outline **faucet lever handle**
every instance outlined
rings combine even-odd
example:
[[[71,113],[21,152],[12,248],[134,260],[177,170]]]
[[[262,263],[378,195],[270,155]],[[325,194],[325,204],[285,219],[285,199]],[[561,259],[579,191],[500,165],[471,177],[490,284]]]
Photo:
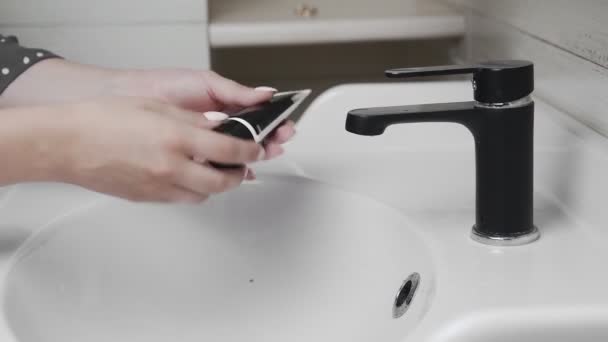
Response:
[[[528,61],[520,60],[506,60],[502,61],[491,61],[479,63],[472,65],[455,65],[390,69],[385,72],[386,76],[390,78],[409,78],[416,77],[452,75],[461,74],[473,74],[474,88],[474,97],[476,101],[484,103],[505,103],[514,101],[530,95],[534,89],[534,78],[533,63]]]
[[[427,76],[441,76],[445,75],[468,74],[473,73],[479,69],[479,67],[474,65],[448,65],[446,66],[416,67],[412,68],[402,68],[390,69],[385,71],[385,75],[390,78],[405,78]]]

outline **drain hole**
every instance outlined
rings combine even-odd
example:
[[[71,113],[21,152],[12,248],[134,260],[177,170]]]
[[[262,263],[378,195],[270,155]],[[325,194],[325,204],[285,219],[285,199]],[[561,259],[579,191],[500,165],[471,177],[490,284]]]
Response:
[[[404,303],[409,306],[410,302],[408,302],[408,297],[410,294],[412,286],[412,281],[408,280],[403,287],[399,293],[396,300],[396,306],[399,307],[403,305]]]
[[[417,273],[413,273],[404,281],[399,290],[395,299],[393,309],[393,318],[399,318],[404,315],[411,304],[420,281],[420,275]]]

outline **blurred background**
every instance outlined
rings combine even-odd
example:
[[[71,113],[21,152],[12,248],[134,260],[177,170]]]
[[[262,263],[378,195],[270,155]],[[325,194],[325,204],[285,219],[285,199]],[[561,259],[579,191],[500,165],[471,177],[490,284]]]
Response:
[[[229,0],[210,0],[209,5],[210,26],[209,31],[211,65],[213,69],[230,77],[252,84],[270,84],[279,88],[310,87],[318,91],[339,83],[383,80],[383,70],[388,67],[409,66],[450,63],[464,35],[464,17],[448,7],[432,1],[392,0],[373,1],[367,0],[302,2],[297,0],[259,0],[255,1]]]
[[[457,54],[465,31],[464,16],[441,2],[422,0],[132,0],[108,0],[100,3],[87,0],[1,0],[0,19],[4,31],[18,34],[23,43],[51,49],[71,59],[86,63],[126,68],[179,67],[210,68],[228,77],[250,85],[267,85],[282,89],[313,88],[316,94],[336,84],[355,82],[384,81],[383,69],[397,67],[451,63]]]
[[[468,62],[487,59],[528,59],[536,63],[536,96],[573,116],[602,134],[608,135],[608,116],[603,112],[608,103],[605,93],[608,85],[608,1],[602,0],[353,0],[7,0],[0,0],[0,31],[6,34],[17,34],[25,45],[48,48],[78,62],[124,68],[145,68],[168,67],[208,68],[252,86],[269,85],[283,90],[310,87],[318,94],[332,85],[355,82],[389,82],[382,77],[385,68]]]

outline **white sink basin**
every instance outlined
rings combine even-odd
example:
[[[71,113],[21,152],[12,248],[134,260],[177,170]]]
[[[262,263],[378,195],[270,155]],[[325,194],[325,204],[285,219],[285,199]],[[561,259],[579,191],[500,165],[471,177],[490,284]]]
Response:
[[[582,207],[575,199],[585,200],[584,208],[592,208],[605,201],[605,192],[597,198],[576,188],[587,183],[596,188],[603,186],[599,174],[585,182],[578,181],[591,170],[607,170],[608,152],[605,145],[592,145],[588,137],[594,134],[546,104],[536,100],[535,141],[535,222],[541,232],[541,239],[529,245],[516,247],[491,247],[474,243],[469,236],[475,213],[475,163],[473,137],[462,125],[447,123],[425,123],[390,126],[382,136],[366,137],[345,132],[345,113],[354,108],[472,100],[472,92],[470,82],[410,82],[401,84],[347,85],[331,89],[313,103],[300,124],[298,139],[294,141],[286,157],[300,175],[332,184],[379,200],[405,213],[423,236],[435,261],[437,287],[432,306],[425,318],[405,341],[461,342],[504,341],[537,342],[608,341],[608,274],[604,270],[608,254],[605,224],[595,225],[574,213],[572,207]]]
[[[608,341],[608,330],[606,326],[608,318],[608,309],[599,307],[584,307],[562,308],[556,306],[540,309],[533,309],[527,308],[500,310],[492,312],[482,312],[469,315],[445,327],[430,341],[440,342],[510,342],[514,341],[533,342],[593,342]]]
[[[115,341],[306,341],[401,341],[420,321],[431,303],[434,285],[434,273],[426,244],[401,213],[374,200],[313,181],[295,177],[266,177],[257,183],[244,185],[237,191],[216,197],[204,205],[140,205],[113,199],[106,199],[65,218],[57,220],[26,242],[15,257],[6,280],[4,311],[8,323],[18,342]],[[410,307],[402,318],[393,319],[393,304],[404,279],[414,272],[420,273],[421,280]]]

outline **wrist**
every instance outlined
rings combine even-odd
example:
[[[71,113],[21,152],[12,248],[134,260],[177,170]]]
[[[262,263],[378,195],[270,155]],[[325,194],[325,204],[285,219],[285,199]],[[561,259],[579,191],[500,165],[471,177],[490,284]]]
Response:
[[[65,181],[65,172],[70,165],[67,150],[74,141],[74,134],[69,130],[65,111],[58,106],[56,107],[27,107],[13,108],[0,111],[0,138],[3,142],[0,146],[0,153],[6,162],[0,172],[0,184],[10,184],[22,182],[49,181]]]

